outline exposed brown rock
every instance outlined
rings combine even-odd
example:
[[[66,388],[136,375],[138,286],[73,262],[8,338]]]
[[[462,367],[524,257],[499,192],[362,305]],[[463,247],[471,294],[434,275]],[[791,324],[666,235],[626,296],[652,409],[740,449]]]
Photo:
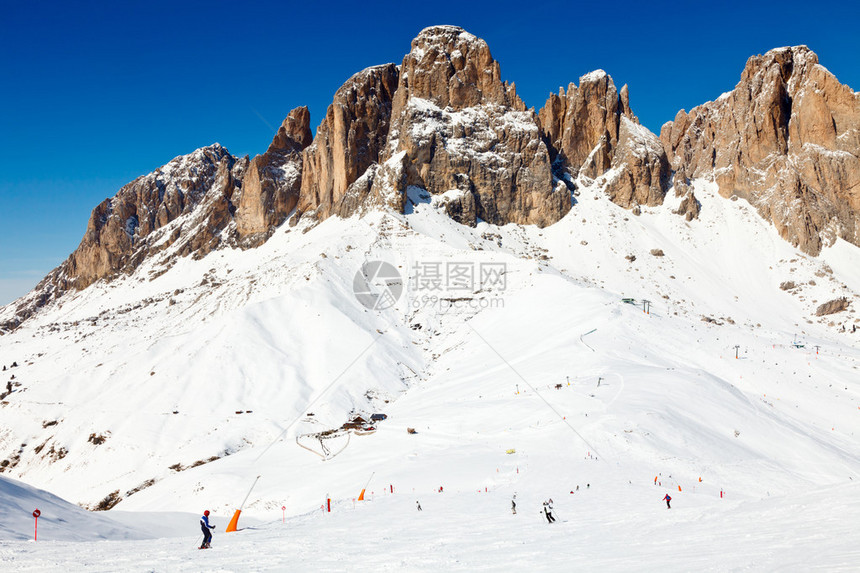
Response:
[[[80,290],[103,278],[109,279],[123,272],[131,272],[145,259],[163,255],[167,258],[190,255],[202,257],[228,239],[223,232],[233,219],[234,207],[231,200],[239,190],[248,164],[247,159],[237,159],[218,143],[177,158],[149,174],[136,179],[119,190],[115,196],[102,202],[93,210],[84,236],[79,246],[64,262],[45,277],[32,292],[16,302],[14,318],[3,323],[5,329],[13,329],[51,300],[72,289]]]
[[[606,191],[612,201],[626,208],[635,208],[639,205],[660,205],[669,185],[670,171],[669,164],[658,138],[638,123],[630,108],[628,91],[626,85],[618,92],[610,76],[600,69],[580,78],[580,85],[569,84],[566,94],[562,88],[558,94],[552,94],[539,114],[542,132],[550,147],[557,171],[569,171],[574,179],[580,175],[593,179],[606,175]]]
[[[819,305],[816,311],[816,316],[823,316],[837,313],[846,310],[851,302],[845,297],[841,297]]]
[[[606,191],[612,201],[619,205],[629,208],[639,205],[661,205],[669,185],[670,170],[667,158],[657,137],[646,128],[633,121],[626,116],[621,116],[618,145],[612,161],[612,170],[607,176]]]
[[[378,162],[388,134],[392,102],[398,79],[397,65],[387,64],[366,69],[354,75],[337,91],[324,119],[320,125],[312,145],[305,150],[301,194],[297,208],[300,213],[313,212],[318,219],[324,219],[338,211],[337,205],[344,197],[348,188],[361,177],[371,165]],[[347,209],[339,209],[340,214],[347,215]]]
[[[435,26],[422,31],[412,43],[412,50],[404,58],[393,106],[391,128],[383,159],[387,160],[404,151],[420,178],[417,182],[433,195],[458,190],[457,206],[451,205],[451,212],[461,222],[474,225],[479,218],[495,224],[518,223],[545,226],[557,221],[570,210],[570,194],[564,184],[554,184],[548,148],[542,140],[535,114],[526,110],[513,85],[502,82],[498,63],[493,59],[485,42],[457,27]]]
[[[679,169],[675,174],[673,180],[673,185],[675,196],[683,198],[675,213],[684,216],[688,222],[699,217],[700,210],[700,204],[696,197],[683,169]]]
[[[215,144],[174,160],[150,174],[140,177],[120,190],[113,198],[105,200],[93,210],[86,232],[80,245],[63,265],[52,273],[61,290],[71,288],[81,289],[128,266],[133,266],[150,252],[157,252],[179,241],[201,247],[209,244],[222,227],[218,226],[230,208],[230,199],[237,186],[237,180],[232,174],[237,162],[222,146]],[[183,232],[187,221],[181,220],[176,225],[167,225],[193,213],[199,204],[207,207],[196,216],[212,223],[195,230],[202,235],[194,238]]]
[[[838,237],[860,246],[860,95],[838,82],[834,76],[819,64],[817,56],[805,46],[774,49],[764,55],[750,58],[734,90],[687,113],[680,111],[674,121],[662,126],[661,139],[674,168],[685,170],[690,177],[711,177],[719,186],[720,194],[726,197],[736,195],[752,203],[764,218],[772,222],[782,237],[808,253],[815,254]]]
[[[611,160],[619,138],[621,115],[637,121],[629,107],[626,86],[621,89],[625,94],[624,101],[620,96],[611,77],[602,70],[597,70],[581,77],[579,87],[572,83],[568,87],[567,92],[561,87],[558,94],[551,94],[543,109],[539,113],[542,130],[553,150],[571,169],[575,176],[583,167],[588,177],[595,178],[611,168]]]
[[[302,150],[308,146],[312,139],[309,110],[305,107],[299,107],[290,112],[265,153],[254,157],[247,169],[242,187],[243,191],[237,205],[235,218],[238,235],[249,247],[263,243],[273,229],[281,224],[298,203],[302,180]]]

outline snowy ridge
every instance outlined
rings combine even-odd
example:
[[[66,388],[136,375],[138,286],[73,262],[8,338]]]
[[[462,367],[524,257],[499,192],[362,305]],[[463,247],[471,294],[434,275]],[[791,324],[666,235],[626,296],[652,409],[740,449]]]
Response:
[[[77,293],[1,340],[3,356],[18,357],[17,380],[23,381],[3,406],[3,452],[27,444],[7,472],[89,506],[116,489],[123,499],[114,511],[212,511],[221,528],[255,476],[262,475],[242,514],[266,523],[238,534],[216,535],[216,549],[198,566],[192,538],[163,539],[149,549],[129,541],[100,547],[60,545],[37,558],[43,569],[57,568],[90,551],[105,572],[118,551],[143,568],[233,566],[278,571],[288,547],[293,567],[339,570],[362,559],[370,545],[355,546],[343,534],[360,526],[384,546],[384,561],[419,571],[457,564],[501,570],[513,564],[554,571],[574,563],[599,563],[611,570],[629,570],[632,562],[662,563],[656,538],[688,537],[691,544],[673,551],[673,563],[716,571],[740,562],[768,570],[808,564],[809,554],[830,570],[849,570],[857,555],[848,534],[860,502],[856,425],[860,357],[855,340],[809,318],[815,300],[841,292],[853,297],[860,286],[856,248],[839,243],[817,259],[798,254],[746,205],[719,198],[712,183],[693,182],[703,206],[700,221],[685,223],[666,205],[645,209],[639,218],[607,201],[600,187],[582,187],[577,210],[553,227],[462,227],[435,208],[440,200],[411,189],[408,216],[375,212],[345,220],[332,218],[309,230],[283,228],[256,251],[218,250],[201,260],[185,259],[154,279],[145,264],[133,275]],[[407,282],[408,297],[379,314],[363,309],[350,292],[353,276],[364,260],[385,260],[406,271],[427,261],[507,264],[507,288],[420,292]],[[372,435],[353,435],[344,450],[326,463],[296,445],[295,436],[338,427],[354,413],[381,412],[389,416]],[[535,514],[546,496],[556,500],[560,530],[545,533]],[[833,536],[816,536],[825,502],[846,508],[845,517],[827,517]],[[371,504],[351,502],[373,471]],[[444,528],[452,537],[426,552],[417,548]],[[651,314],[619,301],[623,295],[652,301]],[[792,538],[793,548],[774,553],[773,538]],[[332,515],[318,512],[326,492],[335,500]],[[659,500],[668,490],[675,499],[669,515]],[[42,456],[52,446],[67,453],[56,461]],[[538,544],[548,557],[535,564],[530,556]],[[510,498],[516,492],[521,515],[510,515]],[[796,292],[779,290],[781,280],[794,279]],[[325,539],[329,560],[319,566],[321,539]],[[504,554],[486,552],[494,542],[510,547]],[[86,439],[92,432],[106,438],[99,446]],[[287,506],[287,526],[280,523],[282,505]],[[822,504],[802,504],[810,494]],[[790,346],[796,334],[806,347]],[[128,494],[150,478],[155,483]],[[197,529],[189,517],[186,536]],[[26,566],[13,556],[12,569]]]
[[[607,77],[608,74],[602,69],[598,69],[590,72],[580,77],[579,82],[580,82],[580,86],[584,83],[592,83],[600,81]]]
[[[858,335],[851,332],[860,286],[858,249],[840,240],[815,259],[792,248],[744,202],[726,201],[709,181],[691,182],[702,209],[699,219],[688,223],[673,213],[671,189],[663,206],[643,208],[639,218],[608,201],[601,184],[581,179],[575,209],[553,227],[458,225],[440,207],[457,189],[434,197],[413,186],[405,215],[381,211],[279,228],[264,245],[247,251],[223,247],[201,258],[175,258],[167,271],[156,257],[145,260],[132,274],[67,295],[0,340],[0,359],[13,391],[0,400],[0,459],[4,477],[20,479],[87,507],[118,500],[108,514],[212,510],[220,529],[258,474],[261,478],[242,514],[263,524],[229,536],[216,535],[215,550],[200,558],[192,538],[167,538],[145,546],[133,541],[53,545],[35,557],[17,540],[0,545],[0,559],[12,569],[58,570],[91,554],[91,570],[115,570],[117,555],[127,555],[133,570],[224,567],[278,570],[288,566],[305,570],[378,570],[380,555],[387,566],[418,570],[528,567],[534,570],[565,570],[573,563],[629,571],[632,563],[700,570],[804,568],[814,562],[830,570],[850,570],[858,557],[851,535],[860,501],[857,415],[860,402]],[[390,309],[369,311],[353,295],[356,274],[366,261],[387,261],[402,274],[405,292]],[[504,265],[505,284],[419,288],[418,279],[437,267]],[[337,431],[346,421],[385,412],[372,434],[341,433],[328,442],[337,455],[324,462],[297,443],[314,448],[313,433]],[[553,497],[561,521],[548,533],[535,514],[545,498]],[[840,315],[814,317],[818,304],[843,295],[853,303]],[[427,106],[418,110],[456,130],[456,113]],[[80,529],[88,536],[121,539],[124,535],[95,522]],[[162,535],[194,535],[197,523],[191,516]],[[658,539],[689,539],[668,558]],[[372,473],[368,504],[352,503]],[[17,516],[15,539],[25,538],[31,522]],[[318,512],[326,493],[334,499],[334,513]],[[659,500],[668,491],[675,499],[670,513]],[[515,517],[508,508],[515,491],[521,511]],[[792,539],[792,546],[776,551],[777,539]],[[824,503],[846,509],[834,517]],[[368,543],[354,543],[360,526]],[[832,535],[820,536],[822,518]]]

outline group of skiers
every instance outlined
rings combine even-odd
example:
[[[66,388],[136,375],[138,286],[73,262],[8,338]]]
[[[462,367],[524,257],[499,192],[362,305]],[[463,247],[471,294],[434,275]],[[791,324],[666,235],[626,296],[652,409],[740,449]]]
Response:
[[[200,523],[204,538],[200,549],[210,548],[212,536],[211,531],[215,526],[209,524],[209,519],[210,511],[206,510],[200,520]],[[548,523],[555,523],[557,519],[553,515],[553,501],[551,497],[542,503],[542,512]],[[514,493],[511,502],[511,508],[513,515],[517,514],[516,492]],[[667,505],[667,509],[671,509],[671,496],[667,493],[663,499]],[[417,511],[423,511],[419,501],[416,501]],[[589,489],[591,484],[588,484]]]
[[[553,501],[551,498],[543,502],[543,507],[542,511],[549,523],[554,523],[556,520],[552,514],[553,506],[552,508]],[[514,493],[511,502],[511,506],[512,514],[517,515],[516,493]]]

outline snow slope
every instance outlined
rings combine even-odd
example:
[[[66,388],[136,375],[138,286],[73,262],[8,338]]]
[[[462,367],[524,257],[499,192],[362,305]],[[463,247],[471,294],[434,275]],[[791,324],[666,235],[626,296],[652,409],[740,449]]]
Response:
[[[128,539],[141,538],[142,534],[125,527],[111,519],[105,514],[88,512],[50,493],[39,490],[19,481],[0,477],[0,523],[4,524],[0,532],[0,539],[32,540],[37,533],[43,539],[70,541],[80,541],[96,539]],[[37,508],[41,513],[37,532],[32,514]]]
[[[814,317],[818,303],[860,292],[858,249],[840,242],[817,258],[807,257],[780,239],[745,203],[722,200],[706,182],[695,182],[703,206],[700,220],[689,222],[671,212],[673,205],[645,209],[639,218],[609,202],[596,187],[583,187],[572,213],[551,228],[456,224],[441,212],[438,201],[413,190],[407,216],[383,213],[279,230],[264,246],[250,251],[219,250],[201,260],[179,259],[167,271],[150,261],[133,274],[68,296],[0,341],[0,360],[21,383],[0,408],[0,456],[9,461],[4,473],[89,507],[115,492],[123,500],[110,512],[211,511],[226,520],[260,474],[242,514],[265,524],[216,540],[216,549],[201,556],[190,538],[56,545],[45,551],[10,542],[0,546],[0,559],[14,568],[82,568],[111,571],[111,559],[122,554],[127,569],[469,570],[565,570],[579,568],[705,570],[822,568],[848,571],[857,560],[860,387],[854,309],[833,317]],[[402,273],[406,290],[394,306],[377,312],[363,307],[352,293],[355,274],[369,260],[386,260]],[[504,264],[505,283],[462,289],[423,290],[415,278],[450,263],[472,267]],[[329,445],[343,451],[326,462],[296,444],[296,436],[338,427],[355,414],[387,413],[374,434],[334,438]],[[564,522],[547,531],[536,512],[552,496]],[[352,503],[372,473],[373,503]],[[318,509],[328,493],[336,510],[325,516]],[[510,515],[510,498],[516,491],[522,512]],[[674,497],[671,512],[659,501],[667,491]],[[651,300],[651,314],[643,313],[641,299]]]

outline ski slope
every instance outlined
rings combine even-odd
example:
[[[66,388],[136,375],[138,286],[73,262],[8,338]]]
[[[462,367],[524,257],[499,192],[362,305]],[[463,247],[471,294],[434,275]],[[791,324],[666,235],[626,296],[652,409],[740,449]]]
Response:
[[[91,508],[113,492],[123,499],[106,516],[183,512],[162,529],[142,519],[134,535],[163,538],[143,542],[88,525],[78,530],[91,542],[60,536],[26,544],[32,518],[4,523],[0,560],[9,570],[146,570],[527,570],[552,571],[599,567],[611,570],[853,570],[858,558],[860,447],[860,353],[853,309],[831,317],[814,317],[816,305],[841,295],[856,301],[860,286],[858,249],[840,242],[816,258],[807,257],[780,239],[745,203],[720,199],[708,183],[695,182],[703,206],[700,221],[685,222],[668,204],[634,216],[585,185],[571,214],[551,228],[460,226],[443,214],[437,201],[414,189],[406,215],[376,212],[346,220],[329,219],[315,227],[282,228],[257,250],[219,250],[200,260],[172,259],[169,250],[128,276],[67,296],[0,341],[0,358],[21,383],[0,408],[0,456],[11,461],[4,474]],[[377,311],[362,307],[352,292],[356,271],[369,260],[387,261],[403,274],[406,291],[393,307]],[[423,290],[411,278],[428,264],[504,265],[505,284],[472,289]],[[386,413],[375,433],[331,441],[337,455],[326,462],[296,444],[296,436],[337,428],[355,413]],[[210,508],[219,526],[212,551],[195,550],[196,513]],[[220,532],[259,474],[240,520],[254,527],[226,536]],[[547,526],[538,514],[543,500],[552,497],[562,522]],[[353,502],[372,474],[367,502]],[[332,514],[319,511],[327,494],[334,500]],[[509,502],[516,491],[519,513],[512,516]],[[668,492],[673,498],[671,511],[661,499]]]

